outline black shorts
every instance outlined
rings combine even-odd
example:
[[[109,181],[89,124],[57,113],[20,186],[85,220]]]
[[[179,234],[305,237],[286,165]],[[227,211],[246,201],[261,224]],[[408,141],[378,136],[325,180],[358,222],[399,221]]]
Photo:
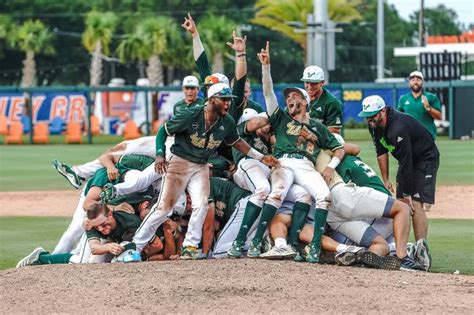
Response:
[[[439,160],[433,160],[429,161],[423,161],[419,162],[413,166],[414,172],[412,178],[414,191],[412,195],[412,199],[423,203],[434,204],[435,202],[436,179],[437,173],[439,166]],[[403,198],[403,187],[400,187],[400,170],[398,170],[397,177],[397,198]]]

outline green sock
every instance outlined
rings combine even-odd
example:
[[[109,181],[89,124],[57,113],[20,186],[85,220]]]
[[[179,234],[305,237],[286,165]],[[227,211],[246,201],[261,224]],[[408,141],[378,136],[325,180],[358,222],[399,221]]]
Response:
[[[264,234],[266,230],[268,225],[271,221],[275,214],[277,210],[277,208],[269,204],[265,203],[263,207],[262,206],[262,211],[259,223],[254,237],[253,240],[254,243],[261,243]]]
[[[249,201],[246,206],[243,219],[237,236],[235,241],[241,241],[239,242],[245,243],[247,236],[249,230],[254,223],[258,217],[262,208],[256,205]]]
[[[306,218],[310,209],[310,205],[306,203],[300,202],[296,202],[293,208],[291,219],[291,224],[290,229],[288,235],[288,242],[290,245],[297,246],[299,239],[299,235],[306,221]]]
[[[328,210],[321,209],[317,208],[316,211],[315,215],[314,232],[313,238],[311,242],[311,244],[320,248],[321,246],[321,238],[324,232],[324,230],[328,213]]]
[[[69,254],[57,254],[41,253],[39,257],[39,260],[40,264],[65,264],[69,263],[69,259],[74,255],[67,253]]]

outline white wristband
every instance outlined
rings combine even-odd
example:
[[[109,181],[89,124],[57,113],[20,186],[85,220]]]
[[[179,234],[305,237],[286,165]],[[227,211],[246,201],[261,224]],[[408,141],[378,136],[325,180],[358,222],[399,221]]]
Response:
[[[250,148],[250,149],[246,155],[256,160],[261,161],[263,159],[264,155],[253,148]]]
[[[337,157],[332,157],[331,161],[329,162],[327,166],[333,169],[335,169],[340,163],[341,162],[339,158]]]

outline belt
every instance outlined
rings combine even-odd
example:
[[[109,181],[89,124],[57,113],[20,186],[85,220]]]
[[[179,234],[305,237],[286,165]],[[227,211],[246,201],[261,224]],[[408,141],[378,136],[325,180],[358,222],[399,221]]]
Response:
[[[288,154],[284,154],[283,153],[282,158],[292,158],[296,159],[309,160],[307,157],[301,154],[295,153],[292,153]]]

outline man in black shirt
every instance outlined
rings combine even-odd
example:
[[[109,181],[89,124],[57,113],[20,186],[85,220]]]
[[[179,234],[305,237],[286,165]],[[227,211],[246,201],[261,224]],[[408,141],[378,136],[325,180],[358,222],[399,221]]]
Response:
[[[359,117],[365,117],[376,149],[378,163],[385,186],[393,192],[393,188],[389,178],[388,151],[397,159],[399,164],[397,176],[397,198],[401,199],[411,206],[413,213],[413,224],[414,234],[417,241],[417,256],[426,269],[430,268],[431,262],[426,241],[428,226],[427,218],[422,203],[434,204],[436,177],[439,164],[439,152],[430,133],[417,120],[412,117],[385,106],[384,100],[379,95],[373,95],[365,98],[362,103],[363,110],[359,113]]]

